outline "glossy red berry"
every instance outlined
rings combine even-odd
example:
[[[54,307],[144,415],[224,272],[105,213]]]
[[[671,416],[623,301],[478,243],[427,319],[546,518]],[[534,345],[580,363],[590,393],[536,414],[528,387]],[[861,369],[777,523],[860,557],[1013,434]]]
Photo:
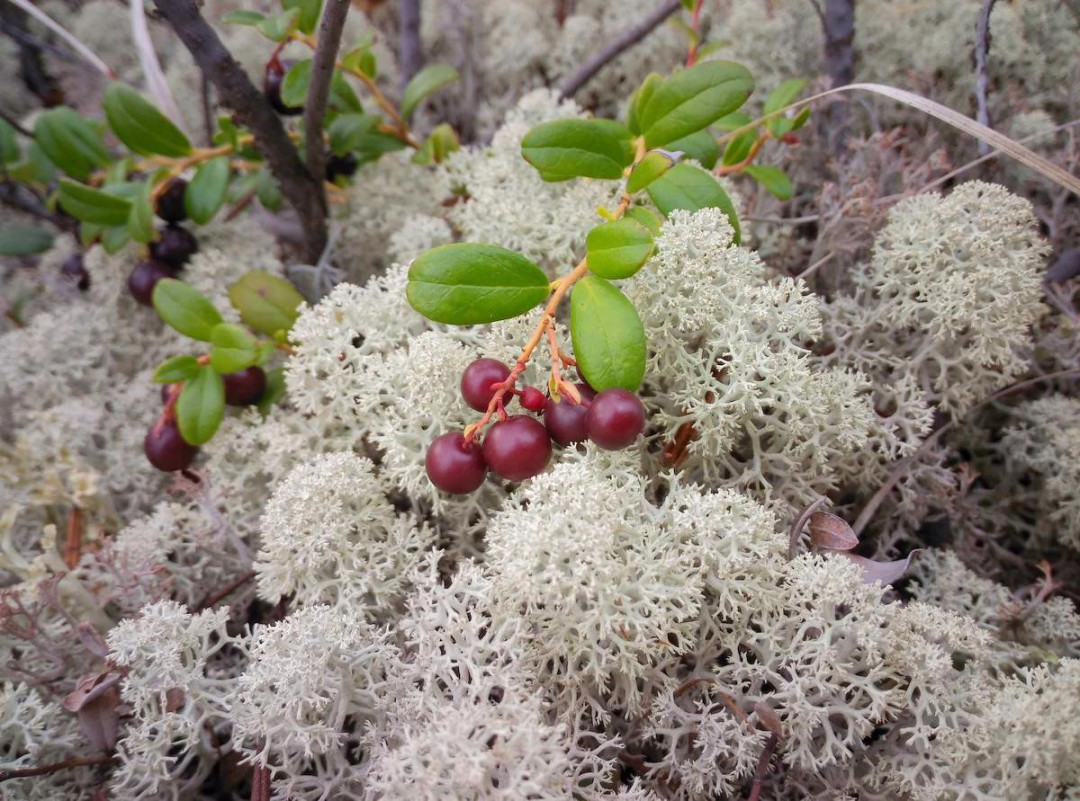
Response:
[[[280,114],[288,116],[294,116],[302,113],[303,107],[287,106],[283,101],[281,95],[281,88],[284,77],[292,62],[287,60],[283,62],[275,58],[267,63],[264,75],[264,94],[274,109]]]
[[[588,436],[586,421],[588,406],[596,393],[583,382],[576,384],[582,398],[583,403],[576,403],[564,396],[557,402],[547,397],[544,418],[546,427],[552,439],[560,445],[565,446],[586,440]]]
[[[170,421],[151,427],[144,438],[144,452],[151,465],[160,470],[168,472],[186,469],[190,466],[198,452],[198,448],[184,441],[175,422]]]
[[[259,366],[252,366],[242,370],[222,375],[224,386],[226,403],[235,406],[243,406],[257,403],[265,390],[266,382],[265,372]]]
[[[546,428],[533,417],[526,415],[513,415],[494,424],[485,436],[483,444],[483,457],[489,468],[501,477],[515,481],[520,481],[536,475],[545,468],[551,455],[551,442]]]
[[[170,267],[159,262],[151,260],[141,260],[134,267],[128,277],[128,289],[133,298],[142,305],[152,306],[152,292],[158,281],[164,278],[173,277],[175,273]]]
[[[437,488],[445,492],[457,494],[466,494],[474,491],[482,484],[486,476],[487,470],[481,447],[475,440],[467,444],[461,431],[442,434],[433,441],[426,454],[425,465],[428,477]]]
[[[492,358],[481,358],[474,361],[467,366],[462,376],[460,386],[462,395],[467,404],[476,411],[485,412],[495,393],[496,389],[493,385],[504,381],[510,376],[510,370],[502,363]]]
[[[194,253],[198,251],[198,244],[194,235],[190,231],[178,226],[170,225],[161,230],[158,240],[150,243],[149,248],[151,257],[155,260],[167,265],[175,270],[182,268]]]
[[[643,405],[635,394],[620,388],[609,388],[598,393],[589,407],[586,418],[586,424],[589,438],[603,449],[616,450],[624,448],[633,443],[644,428],[645,416]]]
[[[77,288],[81,291],[86,291],[90,285],[90,277],[85,268],[82,253],[76,253],[66,259],[61,265],[61,274],[69,283]]]
[[[168,223],[179,223],[187,218],[187,213],[184,201],[184,197],[187,183],[184,179],[177,177],[170,179],[166,187],[157,199],[155,211],[158,217]]]
[[[534,387],[525,387],[520,396],[520,402],[523,407],[530,411],[539,413],[544,410],[547,398],[539,390]]]

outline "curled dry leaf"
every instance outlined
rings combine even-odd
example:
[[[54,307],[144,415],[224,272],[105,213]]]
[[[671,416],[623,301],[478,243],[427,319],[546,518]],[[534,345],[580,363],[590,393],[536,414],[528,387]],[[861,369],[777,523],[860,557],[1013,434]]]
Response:
[[[811,536],[811,547],[839,551],[847,551],[856,547],[859,543],[858,538],[849,524],[837,515],[824,512],[815,512],[810,517],[808,526]]]
[[[102,751],[112,751],[118,737],[119,717],[117,708],[120,701],[117,685],[122,677],[121,673],[114,671],[84,675],[77,681],[75,689],[64,698],[62,703],[65,709],[77,714],[84,733],[94,749]]]
[[[915,549],[902,559],[886,562],[880,562],[838,550],[836,553],[853,561],[862,569],[864,582],[869,583],[879,581],[884,584],[890,584],[900,579],[904,575],[912,560],[922,549]]]

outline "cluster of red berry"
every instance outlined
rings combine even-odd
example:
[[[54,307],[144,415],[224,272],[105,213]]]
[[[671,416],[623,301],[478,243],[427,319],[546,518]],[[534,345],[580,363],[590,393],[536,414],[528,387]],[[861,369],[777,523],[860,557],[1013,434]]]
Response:
[[[428,477],[437,488],[449,493],[464,494],[476,490],[484,481],[488,470],[508,480],[519,481],[535,476],[545,468],[551,456],[553,442],[565,447],[588,439],[607,450],[623,449],[633,443],[644,427],[645,417],[643,405],[636,395],[624,389],[612,388],[596,392],[585,383],[577,383],[581,403],[564,396],[556,401],[532,387],[511,391],[527,411],[542,415],[543,423],[527,413],[504,416],[490,427],[481,444],[474,439],[467,440],[463,432],[450,432],[435,438],[427,452],[425,464]],[[464,371],[461,381],[462,397],[471,408],[483,412],[487,410],[496,392],[509,378],[510,370],[498,360],[483,358],[473,361]]]
[[[157,282],[163,278],[174,278],[198,249],[198,244],[194,235],[178,224],[187,217],[184,200],[187,182],[180,178],[172,178],[157,199],[155,214],[166,222],[166,227],[160,231],[159,238],[149,244],[149,258],[138,261],[128,277],[128,290],[136,301],[147,306],[152,305],[152,294]]]

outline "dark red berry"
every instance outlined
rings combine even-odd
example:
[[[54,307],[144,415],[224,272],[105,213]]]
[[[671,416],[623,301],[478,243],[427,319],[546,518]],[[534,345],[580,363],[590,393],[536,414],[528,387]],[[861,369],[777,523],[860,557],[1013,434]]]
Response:
[[[537,389],[533,387],[525,387],[522,391],[520,398],[521,405],[528,410],[534,412],[541,412],[544,410],[547,398]]]
[[[588,436],[586,422],[588,405],[595,396],[595,392],[583,382],[575,384],[581,395],[583,403],[576,403],[564,396],[557,402],[549,398],[546,401],[544,417],[546,427],[552,439],[560,445],[565,446],[586,440]]]
[[[144,439],[144,452],[151,465],[160,470],[168,472],[186,469],[191,465],[199,449],[184,441],[175,422],[169,421],[151,426]]]
[[[227,404],[237,406],[251,405],[258,402],[264,392],[266,384],[266,374],[259,366],[252,366],[242,370],[222,375],[225,392],[225,399]]]
[[[334,182],[338,176],[349,177],[353,175],[357,168],[357,161],[355,155],[351,152],[340,156],[332,154],[327,158],[325,170],[325,176],[327,181]]]
[[[161,230],[159,239],[149,244],[150,254],[153,259],[169,266],[175,270],[182,268],[194,253],[198,251],[198,244],[194,235],[190,231],[178,226],[170,225]]]
[[[281,99],[281,88],[284,77],[292,62],[279,60],[275,58],[266,64],[264,79],[264,93],[273,108],[280,114],[288,116],[294,116],[302,113],[303,108],[288,106]]]
[[[501,477],[515,481],[520,481],[536,475],[544,469],[548,462],[552,451],[550,438],[545,427],[533,417],[526,415],[513,415],[494,424],[485,436],[483,444],[483,457],[489,468]]]
[[[504,382],[510,376],[510,370],[502,363],[492,358],[480,358],[469,364],[463,373],[460,386],[462,395],[467,404],[476,411],[485,412],[495,393],[496,389],[493,385]]]
[[[184,197],[187,183],[183,178],[175,177],[170,179],[164,191],[158,196],[155,211],[157,216],[168,223],[179,223],[187,218],[187,213],[184,202]]]
[[[598,393],[589,406],[586,418],[587,429],[589,438],[603,449],[616,450],[624,448],[633,443],[644,427],[645,417],[643,405],[635,394],[620,388],[609,388]]]
[[[475,440],[467,444],[461,431],[442,434],[433,441],[426,454],[425,465],[428,477],[437,488],[445,492],[459,494],[466,494],[474,491],[482,484],[486,476],[487,469],[480,445]]]
[[[156,261],[148,260],[141,260],[135,265],[128,278],[128,289],[133,298],[142,305],[152,306],[152,292],[158,281],[163,278],[174,277],[174,271],[168,266]]]
[[[85,268],[82,253],[76,253],[66,259],[61,266],[61,275],[73,285],[81,291],[86,291],[90,285],[90,277]]]

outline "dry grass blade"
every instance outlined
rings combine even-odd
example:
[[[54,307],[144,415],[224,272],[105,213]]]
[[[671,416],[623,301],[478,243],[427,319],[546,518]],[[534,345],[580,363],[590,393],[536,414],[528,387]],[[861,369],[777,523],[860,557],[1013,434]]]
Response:
[[[170,118],[181,130],[185,129],[184,122],[167,82],[154,48],[146,20],[143,0],[130,0],[131,23],[133,40],[138,54],[141,69],[146,80],[147,87],[158,108]]]
[[[66,42],[84,59],[109,78],[115,80],[116,76],[109,66],[85,45],[41,10],[28,0],[10,0],[13,4],[33,17],[56,34]]]
[[[787,111],[799,108],[815,101],[835,94],[857,90],[872,92],[900,102],[936,118],[988,144],[998,151],[1008,155],[1066,189],[1080,196],[1080,179],[1059,166],[1042,157],[1008,137],[946,106],[911,92],[886,85],[871,83],[854,83],[829,90],[794,103],[733,130],[718,138],[717,143],[724,143],[747,131],[754,130],[767,120],[784,115]]]

